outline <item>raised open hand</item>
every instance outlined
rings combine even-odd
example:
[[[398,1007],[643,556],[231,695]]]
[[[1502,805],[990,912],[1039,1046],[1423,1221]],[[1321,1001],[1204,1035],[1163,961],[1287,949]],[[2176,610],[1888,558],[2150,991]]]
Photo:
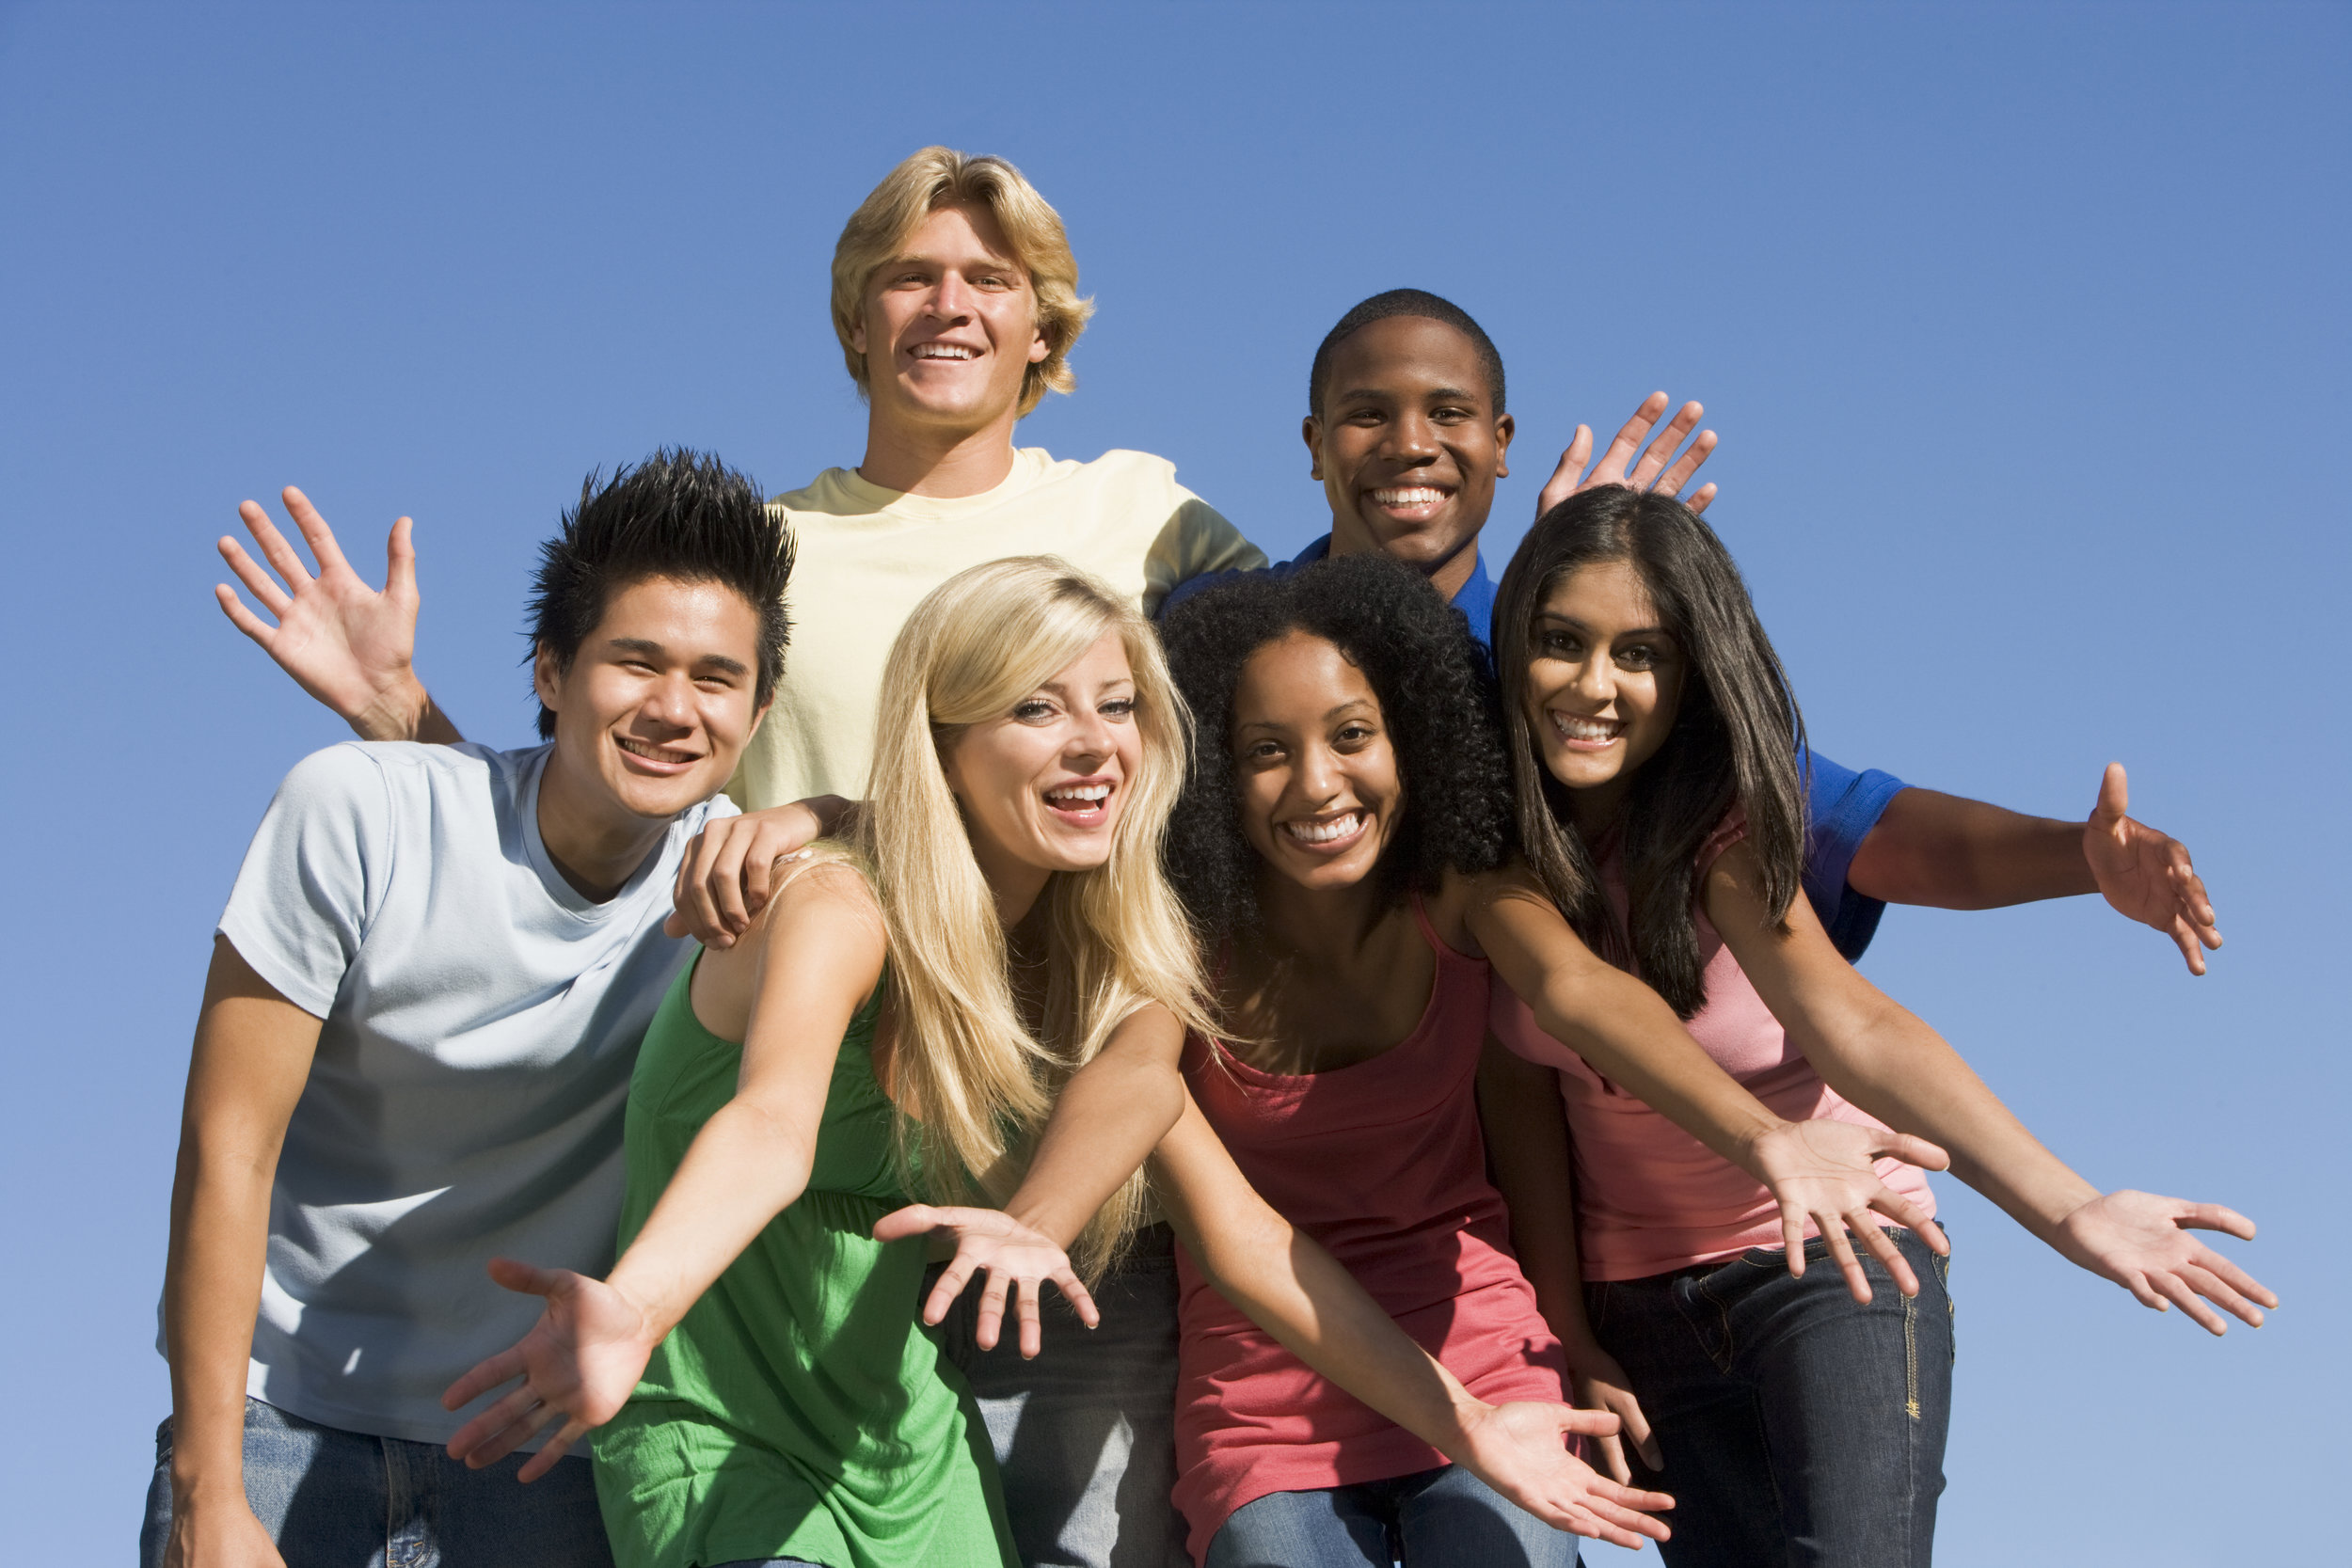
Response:
[[[2103,896],[2118,911],[2171,937],[2192,974],[2201,975],[2208,968],[2202,949],[2218,949],[2223,943],[2204,885],[2193,869],[2187,848],[2169,836],[2129,816],[2127,777],[2122,764],[2110,762],[2105,772],[2097,802],[2084,831],[2084,851]]]
[[[1536,513],[1538,518],[1575,492],[1602,485],[1623,485],[1641,490],[1660,489],[1681,499],[1693,513],[1703,513],[1718,492],[1711,482],[1688,494],[1680,493],[1717,445],[1718,438],[1712,431],[1701,431],[1678,460],[1668,466],[1677,449],[1704,415],[1701,404],[1687,402],[1653,441],[1650,437],[1670,404],[1663,390],[1649,395],[1617,434],[1598,464],[1586,473],[1594,441],[1590,427],[1580,424],[1553,473],[1539,495]]]
[[[1446,1454],[1514,1503],[1558,1529],[1637,1550],[1643,1537],[1665,1541],[1670,1529],[1651,1513],[1673,1508],[1673,1498],[1663,1494],[1632,1488],[1604,1477],[1569,1451],[1564,1440],[1569,1433],[1605,1437],[1617,1432],[1617,1418],[1613,1415],[1558,1404],[1526,1402],[1475,1408],[1462,1422],[1466,1439]]]
[[[256,501],[243,501],[238,513],[262,553],[284,580],[284,588],[231,537],[223,536],[217,546],[231,570],[276,622],[274,626],[247,608],[231,585],[216,584],[215,595],[229,619],[260,646],[309,693],[352,724],[365,739],[414,738],[430,702],[411,668],[419,601],[409,517],[397,518],[389,536],[387,580],[381,593],[369,587],[351,567],[326,521],[299,488],[287,486],[281,499],[320,566],[315,578]]]
[[[1084,1284],[1075,1275],[1065,1251],[1041,1233],[995,1209],[915,1205],[898,1210],[876,1222],[874,1239],[886,1243],[945,1230],[956,1240],[956,1252],[923,1307],[924,1323],[938,1324],[977,1270],[987,1274],[976,1323],[976,1341],[981,1350],[993,1349],[998,1340],[1009,1291],[1014,1291],[1021,1356],[1033,1359],[1041,1350],[1040,1305],[1041,1283],[1049,1280],[1060,1290],[1088,1328],[1099,1323],[1099,1313]]]
[[[2217,1336],[2226,1333],[2226,1324],[2203,1296],[2252,1326],[2262,1326],[2265,1308],[2277,1308],[2278,1298],[2243,1270],[2187,1232],[2191,1229],[2218,1230],[2249,1241],[2257,1233],[2253,1222],[2225,1206],[2197,1203],[2130,1190],[2118,1190],[2084,1203],[2061,1220],[2052,1243],[2068,1259],[2125,1288],[2144,1305],[2160,1311],[2175,1303],[2194,1321]]]
[[[1912,1135],[1828,1118],[1783,1123],[1756,1141],[1749,1165],[1779,1201],[1789,1274],[1799,1277],[1804,1270],[1804,1235],[1809,1222],[1824,1240],[1857,1302],[1868,1303],[1872,1291],[1846,1236],[1849,1228],[1887,1269],[1904,1296],[1917,1295],[1918,1280],[1873,1212],[1916,1231],[1937,1254],[1948,1254],[1948,1242],[1923,1209],[1879,1180],[1875,1162],[1888,1156],[1925,1169],[1947,1169],[1950,1159],[1939,1147]]]
[[[452,1411],[519,1377],[522,1382],[460,1429],[448,1443],[448,1453],[477,1469],[495,1463],[560,1419],[561,1428],[517,1473],[526,1483],[546,1473],[580,1435],[616,1416],[637,1383],[657,1341],[646,1337],[646,1315],[637,1305],[604,1282],[566,1270],[542,1269],[501,1257],[487,1265],[493,1280],[508,1290],[543,1296],[547,1305],[539,1320],[515,1346],[483,1361],[450,1386],[441,1401]]]

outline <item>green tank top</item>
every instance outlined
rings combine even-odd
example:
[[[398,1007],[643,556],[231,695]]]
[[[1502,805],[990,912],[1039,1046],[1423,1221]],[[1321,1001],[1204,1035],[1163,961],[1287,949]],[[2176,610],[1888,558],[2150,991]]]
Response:
[[[892,1162],[892,1105],[874,1079],[870,1053],[882,990],[852,1019],[834,1063],[806,1191],[759,1233],[659,1346],[624,1411],[594,1435],[600,1507],[619,1568],[691,1568],[786,1556],[838,1568],[1004,1568],[1016,1561],[1005,1526],[993,1457],[967,1387],[918,1320],[925,1251],[921,1239],[882,1245],[870,1238],[875,1221],[906,1203]],[[742,1049],[702,1027],[690,1006],[691,963],[670,990],[646,1032],[628,1096],[625,1135],[628,1181],[618,1244],[628,1246],[706,1120],[735,1094]]]

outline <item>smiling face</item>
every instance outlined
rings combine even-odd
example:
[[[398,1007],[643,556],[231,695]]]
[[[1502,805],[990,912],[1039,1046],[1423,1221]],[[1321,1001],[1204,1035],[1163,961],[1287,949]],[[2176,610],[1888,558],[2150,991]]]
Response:
[[[969,725],[954,737],[943,759],[949,786],[963,811],[976,858],[1001,897],[1024,867],[1034,873],[1088,870],[1104,864],[1111,855],[1116,829],[1142,758],[1143,738],[1136,718],[1136,686],[1124,646],[1115,631],[1095,641],[1081,657],[1013,705],[1007,714]]]
[[[1579,819],[1602,823],[1615,815],[1636,770],[1660,750],[1675,724],[1687,667],[1681,645],[1663,626],[1646,587],[1629,561],[1596,562],[1577,569],[1547,595],[1537,610],[1524,695],[1529,723],[1550,775],[1574,793]]]
[[[1027,367],[1047,357],[1050,349],[1039,326],[1036,299],[1025,270],[992,214],[980,207],[950,206],[931,211],[895,255],[875,270],[866,286],[861,320],[851,333],[851,348],[866,359],[867,391],[878,418],[922,425],[976,430],[1015,417]]]
[[[1404,791],[1394,748],[1377,698],[1365,675],[1328,640],[1295,630],[1261,648],[1244,664],[1232,700],[1232,745],[1241,827],[1248,841],[1270,869],[1307,889],[1324,891],[1356,886],[1371,876],[1402,817]]]
[[[1399,316],[1372,322],[1334,346],[1321,408],[1305,421],[1303,433],[1331,511],[1333,555],[1382,552],[1432,574],[1470,546],[1491,509],[1495,481],[1502,475],[1514,421],[1494,410],[1492,392],[1474,344],[1453,325],[1423,317]]]
[[[647,819],[667,818],[717,793],[727,782],[762,710],[755,705],[760,615],[739,593],[717,584],[649,577],[612,593],[598,622],[564,669],[544,645],[534,664],[534,681],[540,700],[555,716],[555,743],[543,790],[553,789],[576,811],[599,802],[618,814]]]

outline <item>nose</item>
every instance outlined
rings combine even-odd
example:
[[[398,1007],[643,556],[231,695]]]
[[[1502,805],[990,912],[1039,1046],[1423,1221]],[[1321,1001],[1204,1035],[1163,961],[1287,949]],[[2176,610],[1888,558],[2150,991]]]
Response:
[[[1074,772],[1090,773],[1115,751],[1111,721],[1096,708],[1086,705],[1073,714],[1074,721],[1063,760]]]
[[[1340,794],[1343,786],[1337,756],[1328,747],[1311,744],[1301,748],[1292,780],[1292,790],[1307,807],[1318,809]]]
[[[1596,651],[1584,659],[1578,670],[1572,688],[1580,696],[1597,703],[1606,704],[1613,699],[1615,688],[1613,663],[1605,653]]]
[[[1410,463],[1423,462],[1436,458],[1439,450],[1435,427],[1423,412],[1408,409],[1388,422],[1382,453],[1393,460]]]
[[[674,729],[686,730],[693,728],[694,689],[686,672],[676,671],[653,683],[647,689],[640,708],[641,716]]]
[[[970,288],[957,270],[949,268],[942,271],[929,301],[929,314],[951,325],[966,320],[971,316],[973,296]]]

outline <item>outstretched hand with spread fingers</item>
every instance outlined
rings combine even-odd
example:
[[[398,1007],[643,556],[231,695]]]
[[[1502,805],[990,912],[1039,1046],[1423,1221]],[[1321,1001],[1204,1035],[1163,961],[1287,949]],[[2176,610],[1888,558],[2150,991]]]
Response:
[[[520,1383],[460,1429],[448,1443],[447,1451],[477,1470],[496,1462],[560,1421],[554,1435],[521,1467],[517,1478],[526,1483],[545,1474],[580,1435],[616,1416],[633,1390],[659,1338],[646,1335],[647,1316],[636,1303],[602,1281],[566,1270],[544,1269],[501,1257],[488,1265],[491,1277],[507,1290],[542,1296],[547,1305],[539,1320],[516,1345],[481,1362],[443,1393],[443,1407],[453,1410],[518,1378]]]
[[[2208,1300],[2254,1327],[2264,1324],[2264,1308],[2276,1309],[2279,1298],[2242,1269],[2188,1233],[2192,1229],[2217,1230],[2249,1241],[2257,1233],[2253,1222],[2225,1206],[2195,1203],[2132,1190],[2119,1190],[2083,1203],[2061,1221],[2052,1243],[2070,1260],[2125,1288],[2144,1305],[2161,1312],[2177,1304],[2187,1316],[2217,1337],[2228,1326]]]
[[[1885,1185],[1876,1175],[1875,1162],[1888,1156],[1924,1169],[1947,1169],[1948,1154],[1927,1140],[1884,1129],[1828,1119],[1786,1122],[1756,1140],[1751,1167],[1772,1191],[1780,1205],[1788,1272],[1800,1277],[1805,1267],[1804,1239],[1808,1223],[1822,1238],[1856,1302],[1868,1303],[1872,1292],[1849,1239],[1849,1231],[1886,1268],[1903,1295],[1916,1296],[1919,1280],[1875,1215],[1915,1230],[1937,1254],[1948,1254],[1948,1242],[1923,1209]]]
[[[231,536],[219,539],[218,550],[238,578],[276,622],[274,626],[247,607],[229,584],[216,585],[215,594],[225,614],[311,695],[363,733],[380,738],[404,738],[413,732],[425,699],[412,668],[419,605],[410,518],[396,519],[388,541],[386,583],[380,592],[368,586],[347,562],[326,522],[299,488],[287,486],[282,500],[319,565],[315,578],[258,502],[243,501],[238,513],[264,558],[284,580],[284,587]]]
[[[2084,851],[2102,895],[2116,911],[2171,937],[2193,975],[2207,972],[2203,949],[2217,950],[2222,944],[2214,909],[2185,845],[2128,816],[2128,778],[2122,763],[2110,763],[2105,771],[2097,802],[2083,833]]]
[[[1670,404],[1663,390],[1649,395],[1617,434],[1598,463],[1587,473],[1593,444],[1592,428],[1581,424],[1539,497],[1536,512],[1538,518],[1573,494],[1601,485],[1620,485],[1641,490],[1658,489],[1677,498],[1694,513],[1703,513],[1717,494],[1717,486],[1710,482],[1685,495],[1682,491],[1719,442],[1714,431],[1701,431],[1677,461],[1674,451],[1697,425],[1705,411],[1698,402],[1686,403],[1653,440],[1651,436]]]
[[[1037,1357],[1042,1348],[1040,1306],[1042,1283],[1052,1281],[1089,1329],[1099,1324],[1099,1313],[1085,1285],[1077,1277],[1064,1250],[1041,1233],[995,1209],[915,1205],[897,1211],[878,1220],[873,1232],[876,1241],[891,1242],[944,1230],[956,1241],[956,1251],[924,1305],[922,1316],[927,1325],[940,1323],[977,1270],[988,1275],[978,1304],[975,1338],[980,1350],[993,1349],[998,1340],[1009,1291],[1012,1295],[1019,1324],[1019,1350],[1025,1359]]]
[[[1558,1529],[1635,1550],[1645,1538],[1663,1541],[1671,1534],[1665,1524],[1650,1515],[1675,1506],[1669,1495],[1629,1487],[1599,1474],[1568,1449],[1564,1439],[1570,1434],[1602,1436],[1615,1433],[1619,1422],[1614,1415],[1546,1402],[1525,1402],[1478,1407],[1463,1419],[1464,1439],[1445,1455],[1521,1508]]]

